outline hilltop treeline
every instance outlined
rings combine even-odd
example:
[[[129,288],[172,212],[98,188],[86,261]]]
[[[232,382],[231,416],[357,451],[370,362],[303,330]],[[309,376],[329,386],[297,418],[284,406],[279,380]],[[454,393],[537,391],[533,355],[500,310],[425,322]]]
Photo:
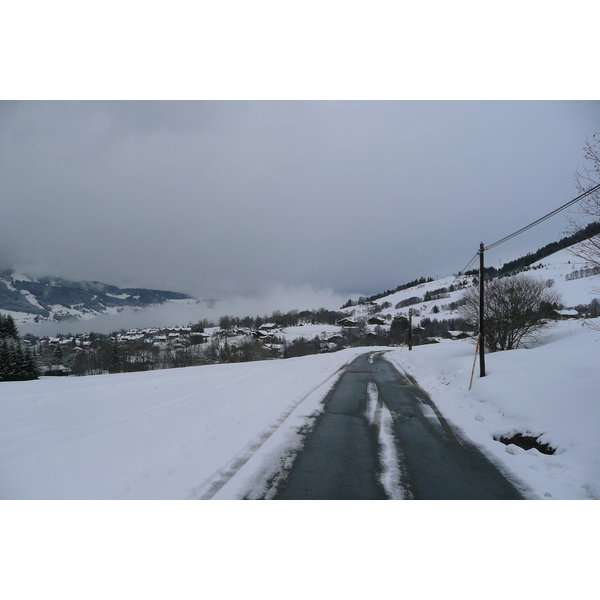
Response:
[[[484,272],[487,277],[492,278],[514,274],[528,267],[532,264],[557,252],[594,236],[600,234],[600,220],[588,225],[587,227],[571,235],[561,238],[559,241],[550,243],[540,248],[535,252],[527,254],[517,259],[507,262],[498,269],[494,267],[485,267]],[[479,271],[478,268],[465,273],[465,275],[478,275]]]
[[[405,284],[400,285],[393,289],[367,297],[362,296],[356,301],[349,300],[341,307],[342,309],[375,301],[381,298],[406,289],[434,281],[431,277],[428,278],[422,277]]]

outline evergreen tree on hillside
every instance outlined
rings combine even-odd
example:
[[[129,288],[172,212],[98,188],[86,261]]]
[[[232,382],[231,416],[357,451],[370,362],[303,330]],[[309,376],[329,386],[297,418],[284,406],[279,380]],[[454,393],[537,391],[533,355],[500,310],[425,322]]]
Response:
[[[9,338],[15,340],[19,340],[19,336],[17,327],[15,321],[11,315],[4,315],[0,314],[0,338]]]
[[[19,336],[17,327],[11,315],[0,315],[0,381],[19,381],[37,379],[40,375],[36,357],[28,347],[23,348],[23,344]]]
[[[123,371],[123,363],[120,349],[117,337],[115,334],[111,348],[109,358],[109,364],[108,369],[109,373],[118,373]]]

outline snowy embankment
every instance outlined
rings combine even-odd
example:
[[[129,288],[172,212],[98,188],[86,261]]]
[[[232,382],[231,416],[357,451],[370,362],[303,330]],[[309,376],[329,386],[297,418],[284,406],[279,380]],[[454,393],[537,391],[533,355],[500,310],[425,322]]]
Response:
[[[333,354],[312,356],[294,359],[196,367],[141,373],[92,376],[77,378],[48,378],[27,382],[3,382],[0,386],[0,499],[133,499],[236,498],[248,490],[248,479],[255,483],[255,471],[276,467],[278,457],[300,440],[297,431],[318,408],[322,399],[335,381],[338,369],[365,350],[352,349]]]
[[[562,321],[552,326],[539,347],[486,354],[486,377],[479,378],[479,364],[477,360],[471,391],[469,385],[474,359],[474,344],[464,341],[443,341],[439,344],[416,347],[410,352],[405,349],[391,351],[386,356],[402,370],[414,376],[431,397],[445,417],[462,430],[466,436],[485,450],[490,456],[523,481],[531,490],[532,496],[541,499],[600,499],[600,372],[598,358],[600,351],[600,332],[583,326],[581,321]],[[513,444],[505,445],[493,437],[512,437],[514,433],[530,434],[557,450],[553,455],[542,454],[536,449],[525,450]],[[595,319],[596,326],[600,326],[600,319]]]

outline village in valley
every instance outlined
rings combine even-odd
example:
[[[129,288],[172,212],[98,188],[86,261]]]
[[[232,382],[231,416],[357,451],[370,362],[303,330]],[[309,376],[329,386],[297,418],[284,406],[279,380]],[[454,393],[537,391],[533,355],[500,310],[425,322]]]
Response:
[[[46,376],[79,375],[141,371],[213,364],[287,358],[333,352],[358,346],[379,346],[402,347],[436,344],[443,340],[469,340],[476,337],[473,326],[462,317],[460,309],[464,292],[476,282],[476,278],[454,275],[446,277],[422,279],[409,286],[348,302],[337,311],[323,309],[272,313],[263,317],[220,316],[215,322],[204,319],[194,324],[158,327],[124,329],[107,334],[93,332],[39,337],[29,334],[22,340],[39,358],[41,373]],[[589,301],[585,292],[593,273],[581,274],[580,265],[565,249],[525,268],[549,288],[558,290],[561,303],[554,306],[547,318],[555,321],[596,317],[598,312],[598,300]]]

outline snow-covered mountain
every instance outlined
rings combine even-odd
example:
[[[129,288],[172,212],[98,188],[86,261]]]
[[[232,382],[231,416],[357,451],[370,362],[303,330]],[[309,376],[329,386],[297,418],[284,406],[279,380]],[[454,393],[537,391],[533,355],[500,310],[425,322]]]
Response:
[[[11,271],[0,272],[0,311],[11,314],[18,323],[38,323],[71,320],[88,319],[101,315],[117,314],[126,308],[141,309],[170,302],[186,303],[199,301],[183,293],[136,288],[122,289],[118,287],[95,281],[78,282],[56,277],[44,277],[37,279]]]

